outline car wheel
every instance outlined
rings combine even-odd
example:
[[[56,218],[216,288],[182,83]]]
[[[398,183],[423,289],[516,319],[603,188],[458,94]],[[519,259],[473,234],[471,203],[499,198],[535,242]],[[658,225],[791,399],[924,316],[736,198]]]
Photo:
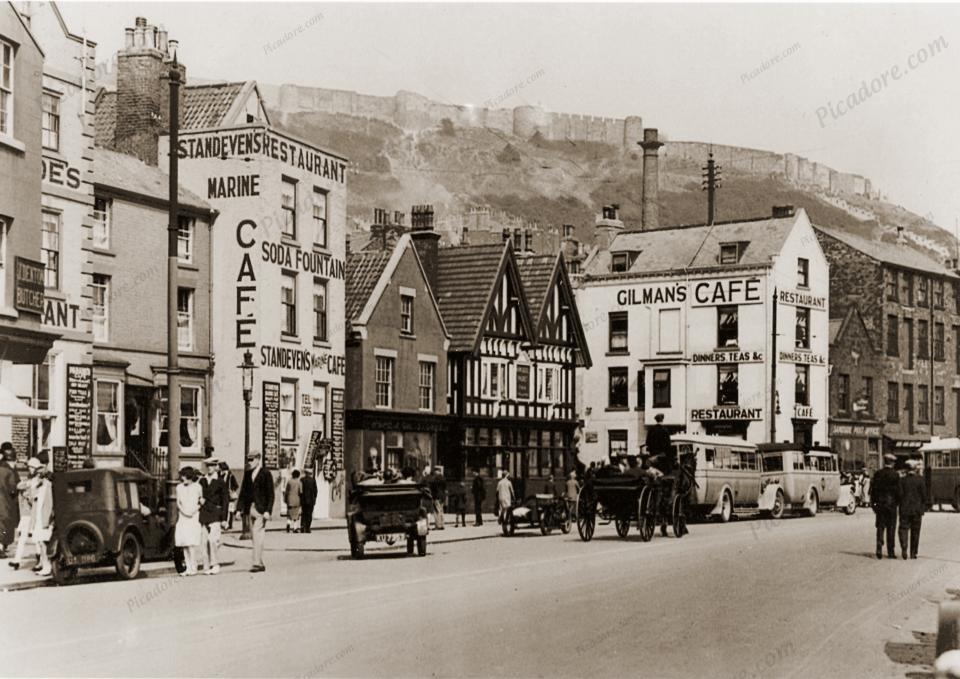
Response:
[[[778,489],[776,493],[775,499],[773,507],[769,513],[770,517],[774,519],[779,519],[783,517],[785,512],[785,498],[782,490]]]
[[[76,577],[78,572],[78,568],[74,566],[72,567],[65,564],[64,559],[58,547],[51,560],[52,576],[58,586],[64,586],[70,584]]]
[[[809,492],[806,510],[807,516],[815,517],[819,510],[819,501],[817,492],[812,489]]]
[[[729,490],[725,490],[722,497],[721,504],[721,511],[718,518],[721,523],[726,523],[731,520],[733,513],[733,501],[731,496]]]
[[[127,532],[122,539],[119,552],[116,556],[115,564],[118,575],[122,578],[128,580],[134,579],[139,575],[142,559],[142,547],[137,537],[133,533]]]
[[[427,536],[419,536],[417,539],[417,554],[420,558],[426,556],[427,552]]]

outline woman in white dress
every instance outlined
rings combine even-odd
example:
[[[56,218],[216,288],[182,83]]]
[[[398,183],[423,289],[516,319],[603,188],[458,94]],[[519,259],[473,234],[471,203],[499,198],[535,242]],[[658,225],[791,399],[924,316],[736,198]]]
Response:
[[[186,570],[181,575],[187,576],[196,575],[198,571],[197,562],[197,554],[201,541],[201,526],[199,518],[199,512],[202,496],[201,486],[196,482],[197,478],[196,470],[189,466],[183,468],[180,472],[181,483],[176,487],[178,518],[175,530],[175,546],[183,548]]]

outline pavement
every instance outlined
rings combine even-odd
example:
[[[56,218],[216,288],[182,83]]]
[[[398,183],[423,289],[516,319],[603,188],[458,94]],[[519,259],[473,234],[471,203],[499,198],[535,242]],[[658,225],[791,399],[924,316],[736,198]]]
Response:
[[[265,574],[248,573],[246,546],[224,546],[223,553],[236,563],[215,577],[177,578],[151,575],[131,582],[84,577],[77,585],[0,593],[5,620],[25,622],[6,626],[0,649],[0,667],[7,676],[404,677],[843,677],[899,678],[930,676],[938,603],[960,595],[960,514],[933,512],[925,517],[919,560],[877,560],[873,554],[873,516],[861,510],[851,517],[829,512],[812,518],[695,524],[684,539],[656,535],[650,543],[640,542],[635,527],[626,540],[616,537],[613,525],[601,525],[590,544],[570,535],[520,531],[512,539],[497,535],[496,525],[431,532],[427,557],[406,557],[403,548],[374,545],[362,562],[347,555],[345,531],[318,531],[306,536],[270,531]]]

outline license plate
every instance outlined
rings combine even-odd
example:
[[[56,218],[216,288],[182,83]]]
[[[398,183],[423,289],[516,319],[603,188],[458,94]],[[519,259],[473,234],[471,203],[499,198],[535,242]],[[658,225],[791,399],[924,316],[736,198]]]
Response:
[[[99,562],[99,558],[97,554],[93,553],[94,554],[83,554],[75,556],[70,560],[73,565],[83,565],[94,564]]]
[[[392,534],[380,534],[382,535],[377,535],[376,540],[378,542],[394,542],[398,540],[399,536]]]

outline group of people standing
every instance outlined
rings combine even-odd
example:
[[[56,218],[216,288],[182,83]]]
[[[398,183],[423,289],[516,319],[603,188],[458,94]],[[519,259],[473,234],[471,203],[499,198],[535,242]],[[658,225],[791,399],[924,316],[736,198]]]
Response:
[[[8,558],[8,565],[16,570],[20,568],[27,554],[28,539],[33,537],[36,562],[32,570],[42,576],[51,576],[52,568],[47,551],[48,544],[52,537],[53,507],[51,473],[47,466],[37,457],[31,457],[27,463],[28,477],[21,480],[16,468],[16,454],[11,442],[4,442],[0,447],[0,558]],[[15,545],[13,558],[8,557],[7,549]]]
[[[202,463],[203,475],[189,465],[180,470],[180,482],[176,489],[178,515],[175,531],[175,545],[183,549],[185,569],[181,576],[192,576],[198,573],[198,551],[202,560],[204,573],[214,575],[220,572],[218,553],[223,529],[227,529],[230,518],[231,488],[236,482],[225,463],[221,464],[216,457],[208,457]]]
[[[876,540],[876,558],[882,559],[885,542],[888,558],[896,558],[895,534],[899,517],[899,536],[902,559],[917,558],[922,520],[928,501],[925,481],[919,473],[920,460],[907,460],[907,470],[902,474],[894,469],[895,456],[887,453],[884,457],[884,467],[876,472],[870,485],[871,505],[875,514]]]

